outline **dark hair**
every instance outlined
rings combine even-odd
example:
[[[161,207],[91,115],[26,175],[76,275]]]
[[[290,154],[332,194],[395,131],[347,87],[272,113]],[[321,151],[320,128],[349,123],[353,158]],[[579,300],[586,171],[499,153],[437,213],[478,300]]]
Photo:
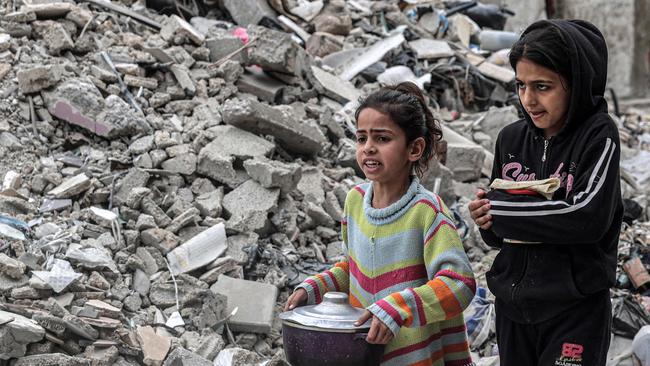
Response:
[[[571,83],[571,62],[569,54],[569,49],[561,34],[560,30],[554,26],[548,23],[540,23],[538,27],[531,29],[520,37],[520,38],[512,47],[509,54],[509,61],[513,69],[516,70],[516,65],[523,57],[533,62],[556,72],[564,78],[567,82]]]
[[[396,85],[383,87],[362,100],[355,113],[355,120],[357,120],[362,110],[371,108],[387,116],[398,125],[405,133],[408,144],[420,137],[424,137],[425,145],[423,154],[413,167],[419,177],[427,170],[429,162],[434,155],[436,142],[442,140],[442,130],[427,105],[425,97],[418,86],[411,82],[403,82]]]

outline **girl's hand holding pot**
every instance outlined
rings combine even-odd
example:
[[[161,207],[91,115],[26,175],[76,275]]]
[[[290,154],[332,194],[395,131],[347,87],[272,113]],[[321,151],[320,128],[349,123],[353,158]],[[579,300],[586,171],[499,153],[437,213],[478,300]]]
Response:
[[[294,292],[288,299],[284,307],[284,311],[287,311],[292,310],[296,307],[300,306],[306,303],[308,296],[306,290],[300,288]]]
[[[371,344],[386,344],[393,338],[393,334],[389,328],[380,320],[367,310],[365,310],[363,315],[355,322],[355,326],[365,323],[368,319],[372,318],[371,327],[366,338],[366,341]]]

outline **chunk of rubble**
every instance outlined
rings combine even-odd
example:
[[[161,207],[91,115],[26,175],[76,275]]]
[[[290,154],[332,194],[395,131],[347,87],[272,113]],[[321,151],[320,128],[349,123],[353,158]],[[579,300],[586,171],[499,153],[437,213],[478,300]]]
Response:
[[[311,155],[319,152],[327,141],[321,130],[317,126],[299,122],[290,114],[284,110],[274,108],[268,105],[252,100],[235,98],[226,101],[223,108],[223,118],[226,123],[251,132],[257,134],[273,135],[282,146],[289,151],[300,154]]]
[[[241,232],[252,231],[259,233],[269,230],[270,223],[268,219],[270,215],[276,210],[280,192],[279,188],[265,188],[253,180],[248,180],[231,192],[225,195],[223,202],[223,208],[230,217],[228,223],[229,227]]]
[[[244,162],[244,166],[249,176],[258,182],[262,187],[269,188],[280,188],[281,194],[285,195],[295,189],[302,176],[302,170],[299,164],[291,163],[292,164],[285,163],[260,156],[253,159],[248,160]]]
[[[19,89],[23,94],[34,93],[50,87],[57,84],[61,79],[63,71],[62,67],[58,65],[49,65],[47,66],[39,66],[20,69],[17,74]]]
[[[171,346],[171,341],[169,337],[157,334],[153,328],[149,326],[139,326],[136,331],[137,338],[143,353],[143,361],[146,366],[161,366],[163,363]]]
[[[21,315],[0,310],[0,341],[0,360],[8,360],[13,357],[21,357],[25,355],[27,345],[42,340],[45,335],[45,330],[34,321]]]
[[[232,278],[221,274],[215,284],[210,287],[210,290],[216,293],[225,295],[228,299],[228,306],[227,313],[231,313],[234,308],[238,308],[237,313],[229,319],[229,324],[232,329],[237,331],[259,333],[269,333],[272,328],[274,309],[278,294],[278,290],[276,286],[258,282]],[[250,301],[250,294],[255,294],[256,301]]]

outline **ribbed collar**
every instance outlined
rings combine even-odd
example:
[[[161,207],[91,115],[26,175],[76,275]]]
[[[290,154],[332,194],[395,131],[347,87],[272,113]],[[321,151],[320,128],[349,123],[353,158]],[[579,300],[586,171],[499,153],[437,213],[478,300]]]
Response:
[[[410,207],[410,203],[415,199],[417,194],[420,193],[420,188],[419,179],[415,176],[411,176],[411,183],[407,191],[399,200],[384,208],[378,209],[372,207],[373,187],[373,183],[370,183],[368,188],[364,197],[364,211],[370,223],[377,225],[387,224],[399,218]]]

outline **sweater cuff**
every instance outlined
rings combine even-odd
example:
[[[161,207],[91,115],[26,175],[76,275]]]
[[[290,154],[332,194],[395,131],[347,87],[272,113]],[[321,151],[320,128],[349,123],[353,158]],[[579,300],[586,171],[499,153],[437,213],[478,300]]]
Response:
[[[305,290],[307,294],[308,298],[307,299],[307,305],[311,305],[316,303],[316,298],[314,292],[314,290],[312,286],[304,282],[300,284],[294,289],[294,292],[301,288]]]
[[[391,331],[396,338],[398,335],[402,324],[398,324],[389,313],[385,311],[382,307],[374,303],[365,309],[369,311],[387,326]]]

